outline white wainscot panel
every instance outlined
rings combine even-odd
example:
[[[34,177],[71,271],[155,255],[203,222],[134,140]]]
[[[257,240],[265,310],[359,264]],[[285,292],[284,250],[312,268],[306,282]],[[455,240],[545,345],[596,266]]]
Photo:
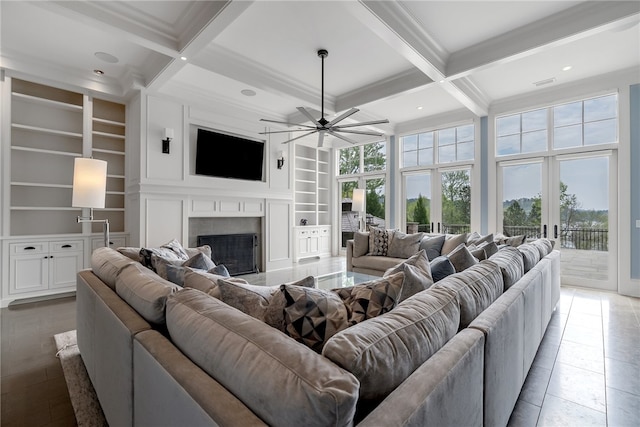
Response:
[[[162,245],[175,238],[181,242],[183,234],[183,200],[157,199],[151,199],[147,198],[145,204],[146,210],[145,214],[146,220],[146,240],[145,245],[149,247],[157,247]]]
[[[191,205],[190,216],[214,216],[218,209],[217,202],[214,200],[192,200]]]
[[[290,267],[292,260],[291,235],[291,203],[280,201],[267,201],[266,229],[266,234],[267,238],[266,245],[266,270]]]
[[[219,203],[220,209],[219,207],[219,212],[223,214],[226,213],[242,213],[242,202],[238,201],[222,200]]]
[[[247,214],[255,214],[255,216],[263,216],[264,214],[264,203],[261,201],[245,201],[244,204],[244,213]]]

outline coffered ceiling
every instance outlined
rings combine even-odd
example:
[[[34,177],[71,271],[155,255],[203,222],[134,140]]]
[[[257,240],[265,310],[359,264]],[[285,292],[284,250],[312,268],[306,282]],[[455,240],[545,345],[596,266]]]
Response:
[[[484,116],[494,101],[621,70],[640,70],[640,2],[589,1],[243,1],[1,1],[0,66],[15,75],[89,90],[123,99],[140,89],[176,97],[194,105],[221,104],[276,120],[297,120],[297,105],[320,111],[320,60],[315,53],[320,47],[330,51],[325,61],[325,110],[329,116],[356,106],[362,110],[353,117],[358,121],[388,118],[391,124],[379,128],[388,132],[427,117],[466,112]],[[99,58],[98,51],[112,55],[111,63]],[[546,86],[535,86],[535,82],[551,80]],[[242,91],[255,91],[255,96],[243,96]],[[94,74],[96,68],[105,72],[101,77]]]

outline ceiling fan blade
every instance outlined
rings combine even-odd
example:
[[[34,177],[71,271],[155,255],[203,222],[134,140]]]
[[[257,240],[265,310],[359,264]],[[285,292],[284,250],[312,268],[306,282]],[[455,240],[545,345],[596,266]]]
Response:
[[[319,133],[318,143],[318,147],[323,147],[324,138],[325,134],[325,131],[321,131],[317,132]]]
[[[384,135],[383,133],[368,131],[349,130],[345,129],[335,129],[334,127],[333,131],[336,132],[341,132],[355,134],[365,135],[374,136],[378,136],[380,137]]]
[[[317,130],[313,130],[313,131],[307,133],[294,138],[290,139],[286,141],[282,142],[282,144],[286,144],[294,141],[301,138],[305,137],[314,133],[318,131]]]
[[[343,120],[350,116],[359,111],[359,109],[355,108],[351,108],[351,109],[347,111],[335,119],[330,122],[329,122],[327,126],[330,127]]]
[[[358,142],[336,132],[330,130],[329,133],[331,135],[335,137],[343,140],[351,144],[358,144]]]
[[[303,107],[297,107],[297,110],[306,117],[313,123],[321,126],[319,122]]]
[[[336,126],[333,128],[340,129],[352,127],[363,126],[381,124],[389,123],[389,119],[385,119],[381,120],[376,120],[364,122],[355,123]]]
[[[270,131],[260,132],[258,133],[262,135],[273,134],[281,133],[298,132],[304,132],[315,131],[315,128],[310,128],[312,129],[307,128],[309,129],[295,129],[276,131]]]
[[[260,121],[268,122],[271,123],[282,124],[290,126],[298,126],[305,127],[311,129],[315,129],[315,126],[312,126],[303,124],[293,123],[289,122],[272,120],[266,119],[260,119]]]

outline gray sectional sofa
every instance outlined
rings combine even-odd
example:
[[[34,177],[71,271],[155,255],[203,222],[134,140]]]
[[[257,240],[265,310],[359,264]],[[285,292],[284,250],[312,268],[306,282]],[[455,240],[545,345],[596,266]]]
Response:
[[[390,311],[337,332],[325,344],[320,354],[282,332],[222,301],[215,277],[190,271],[185,274],[184,288],[165,280],[137,262],[110,248],[97,249],[92,256],[92,269],[77,273],[77,326],[79,350],[110,426],[180,426],[327,425],[505,426],[560,295],[559,253],[546,244],[537,244],[525,252],[507,247],[490,258],[440,281],[399,303]]]

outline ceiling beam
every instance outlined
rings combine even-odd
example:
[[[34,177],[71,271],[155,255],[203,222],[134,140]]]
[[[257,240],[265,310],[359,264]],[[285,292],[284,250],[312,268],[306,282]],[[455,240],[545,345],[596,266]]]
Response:
[[[482,98],[480,93],[467,93],[465,85],[446,80],[446,62],[448,55],[446,51],[400,3],[364,0],[360,0],[356,3],[351,3],[350,11],[353,16],[365,24],[368,28],[434,82],[443,82],[447,91],[458,101],[476,115],[483,116],[488,113],[488,101]]]
[[[473,72],[487,67],[513,61],[539,52],[543,49],[548,49],[561,45],[605,31],[613,29],[617,26],[624,25],[635,19],[640,12],[640,3],[636,1],[587,1],[543,19],[537,21],[456,52],[452,53],[448,59],[446,70],[446,76],[450,79],[456,79],[467,76]]]

